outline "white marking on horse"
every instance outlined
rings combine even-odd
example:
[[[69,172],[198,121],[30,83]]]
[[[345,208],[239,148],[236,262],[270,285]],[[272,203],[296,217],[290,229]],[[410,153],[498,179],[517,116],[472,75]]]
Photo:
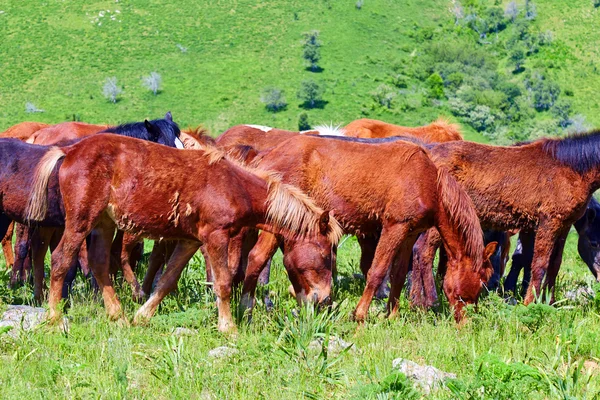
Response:
[[[274,128],[265,126],[259,125],[245,125],[252,128],[258,129],[264,132],[268,132],[272,130]]]
[[[180,139],[176,137],[175,140],[175,145],[177,149],[184,149],[185,147],[183,143]]]
[[[333,124],[328,125],[324,124],[325,125],[318,125],[313,129],[319,133],[319,135],[338,136],[345,136],[345,132],[343,128],[341,128],[341,125],[334,126]]]

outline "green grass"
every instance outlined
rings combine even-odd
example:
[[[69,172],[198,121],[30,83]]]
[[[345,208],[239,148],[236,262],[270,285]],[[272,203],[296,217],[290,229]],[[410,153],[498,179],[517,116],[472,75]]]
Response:
[[[539,303],[529,307],[508,305],[496,294],[485,295],[477,312],[471,311],[468,323],[461,327],[456,326],[444,302],[438,311],[423,312],[409,309],[407,300],[403,299],[399,318],[390,321],[384,318],[384,303],[378,301],[372,306],[369,322],[358,331],[349,316],[361,293],[364,283],[351,277],[358,268],[359,250],[355,239],[348,239],[340,250],[340,283],[336,285],[336,306],[332,314],[316,314],[302,309],[297,319],[291,312],[297,306],[287,293],[289,282],[277,255],[270,289],[276,310],[269,314],[259,302],[251,325],[240,324],[237,337],[221,335],[216,329],[216,310],[212,296],[205,286],[202,259],[196,256],[184,274],[177,293],[166,298],[157,315],[147,327],[131,327],[107,321],[101,304],[83,280],[77,282],[69,311],[70,331],[66,336],[55,328],[43,326],[16,339],[0,335],[0,397],[5,398],[259,398],[295,399],[300,398],[408,398],[407,387],[388,383],[396,380],[391,360],[400,357],[432,365],[457,375],[457,379],[447,384],[450,388],[435,392],[432,398],[485,398],[536,399],[597,398],[600,392],[600,379],[587,373],[581,364],[586,361],[600,362],[600,314],[600,288],[596,287],[596,299],[587,305],[560,302],[555,308]],[[570,235],[557,292],[559,300],[564,292],[577,286],[590,284],[591,275],[576,255],[576,236]],[[329,333],[354,344],[355,350],[337,356],[303,351],[310,341]],[[31,301],[31,288],[22,288],[15,292],[1,292],[4,303]],[[237,348],[238,353],[226,360],[213,360],[208,355],[209,350],[223,345]],[[118,287],[129,319],[139,306],[131,302],[129,287]],[[196,329],[196,334],[179,338],[171,335],[175,326]],[[2,276],[2,288],[8,278]]]

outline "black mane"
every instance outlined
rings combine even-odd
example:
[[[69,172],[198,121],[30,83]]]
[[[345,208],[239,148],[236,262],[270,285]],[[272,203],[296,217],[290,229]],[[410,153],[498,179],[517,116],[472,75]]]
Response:
[[[149,121],[149,123],[155,132],[152,133],[148,131],[145,122],[136,122],[123,124],[107,128],[99,133],[111,133],[134,138],[151,141],[166,145],[171,147],[175,147],[175,139],[180,137],[180,130],[177,124],[171,120],[165,118]],[[159,133],[159,137],[157,139],[153,134]]]
[[[558,161],[572,168],[581,174],[595,168],[600,167],[600,130],[595,130],[591,132],[580,134],[571,135],[564,138],[550,139],[543,139],[542,148],[545,152]]]

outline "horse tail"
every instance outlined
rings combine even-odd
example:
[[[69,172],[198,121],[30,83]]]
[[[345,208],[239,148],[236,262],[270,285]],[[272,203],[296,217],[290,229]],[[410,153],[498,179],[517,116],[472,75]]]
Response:
[[[289,184],[283,183],[279,177],[274,174],[270,174],[266,179],[269,185],[268,198],[267,219],[276,226],[290,232],[295,234],[299,237],[304,237],[316,234],[319,230],[319,226],[320,218],[324,211],[307,195],[295,186]],[[328,236],[332,244],[337,244],[343,233],[343,229],[337,220],[330,214],[328,221]]]
[[[61,149],[57,147],[51,147],[41,159],[35,170],[33,181],[32,190],[25,209],[25,219],[32,221],[39,221],[44,219],[46,215],[48,207],[47,191],[48,189],[48,182],[57,162],[65,156],[65,152]]]
[[[345,131],[341,126],[341,125],[334,126],[333,124],[328,125],[326,124],[322,124],[324,125],[319,125],[314,127],[313,131],[317,131],[319,135],[336,136],[345,136]]]
[[[464,243],[466,255],[472,259],[474,268],[477,269],[482,266],[483,260],[483,250],[484,246],[482,229],[473,203],[471,199],[464,190],[450,174],[446,168],[438,168],[437,183],[438,191],[442,208],[450,222],[458,233]]]

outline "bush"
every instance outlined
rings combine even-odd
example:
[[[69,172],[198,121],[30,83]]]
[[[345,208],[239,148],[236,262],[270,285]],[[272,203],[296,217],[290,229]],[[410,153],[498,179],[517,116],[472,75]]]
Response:
[[[469,112],[468,117],[468,121],[470,125],[478,131],[481,132],[485,131],[493,127],[496,119],[491,111],[490,107],[483,105],[477,105]]]
[[[142,81],[142,85],[148,89],[148,90],[152,91],[154,95],[158,95],[157,94],[160,88],[161,80],[162,80],[161,75],[155,72],[152,72],[149,76],[143,77]]]
[[[526,0],[525,3],[525,18],[528,20],[534,20],[537,16],[537,9],[534,3],[530,0]]]
[[[371,93],[372,98],[380,105],[389,109],[393,108],[392,107],[392,103],[397,94],[395,90],[391,87],[382,83],[375,91]]]
[[[568,134],[575,134],[588,132],[592,127],[587,121],[585,116],[581,114],[577,114],[571,118],[571,124],[568,130]]]
[[[28,113],[43,113],[44,111],[45,110],[39,109],[33,104],[34,103],[28,102],[25,105],[25,112]]]
[[[322,87],[317,83],[313,80],[305,80],[301,82],[301,86],[297,94],[298,98],[303,101],[304,105],[309,108],[314,108],[317,104],[317,103],[322,101],[322,95],[324,91]]]
[[[600,0],[592,0],[593,2],[593,6],[596,8],[600,7]]]
[[[361,10],[364,2],[362,1],[364,0],[358,0],[355,5],[356,9]]]
[[[320,48],[322,44],[319,40],[319,31],[315,30],[304,34],[303,53],[303,57],[308,64],[312,71],[316,71],[318,68],[318,62],[321,58],[320,53]]]
[[[286,108],[287,104],[282,90],[274,87],[266,88],[263,92],[260,99],[264,103],[267,110],[273,112],[277,112],[282,110]]]
[[[533,93],[533,102],[534,108],[538,111],[547,111],[554,105],[560,93],[560,88],[557,84],[546,79],[540,74],[536,73],[526,80],[526,85]]]
[[[562,98],[557,100],[551,109],[552,114],[558,118],[558,123],[563,129],[569,126],[572,122],[570,118],[572,107],[571,102],[566,99]]]
[[[509,58],[511,62],[514,66],[514,72],[516,72],[521,71],[523,63],[524,63],[526,56],[526,54],[523,48],[519,47],[517,47],[510,52],[509,57]]]
[[[306,112],[303,112],[299,114],[298,119],[298,127],[299,131],[303,131],[310,130],[311,126],[309,122],[308,115]]]
[[[444,98],[444,82],[441,76],[437,73],[432,73],[426,81],[429,91],[429,97],[435,99],[440,99]]]
[[[445,81],[444,82],[445,86],[453,90],[456,90],[463,84],[464,80],[464,75],[460,72],[453,72],[447,76]]]
[[[512,2],[508,3],[505,9],[505,16],[509,18],[514,22],[518,16],[519,15],[519,11],[518,6],[516,1],[510,1]]]
[[[122,93],[122,89],[118,86],[116,77],[111,77],[106,79],[103,88],[103,94],[106,99],[113,103],[116,103],[118,96]]]

